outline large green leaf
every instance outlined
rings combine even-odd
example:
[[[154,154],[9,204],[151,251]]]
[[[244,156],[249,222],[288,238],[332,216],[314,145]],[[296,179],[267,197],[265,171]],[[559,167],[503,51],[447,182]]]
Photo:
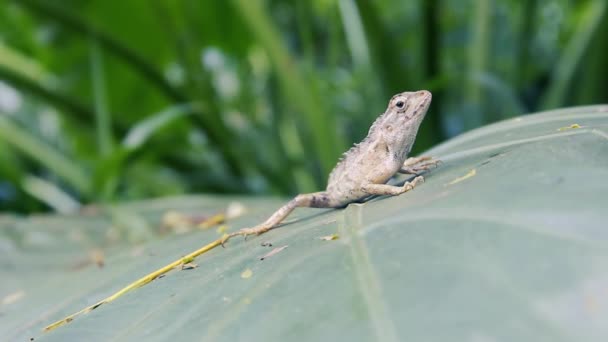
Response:
[[[425,183],[403,196],[377,199],[340,210],[299,209],[290,224],[248,241],[236,239],[197,258],[198,269],[175,271],[46,334],[43,327],[103,298],[134,280],[217,238],[215,230],[165,235],[137,245],[125,242],[107,243],[106,231],[112,223],[102,215],[82,216],[0,217],[0,301],[0,335],[6,340],[67,341],[200,340],[247,341],[309,340],[516,341],[605,341],[608,331],[605,323],[608,318],[608,231],[607,227],[608,181],[608,106],[594,106],[524,116],[469,132],[427,152],[441,158],[445,163],[427,175]],[[209,214],[223,209],[234,197],[180,197],[122,205],[120,209],[142,217],[152,228],[159,225],[161,215],[168,209]],[[234,229],[259,222],[282,202],[278,200],[239,199],[249,210],[248,214],[228,223]],[[73,268],[95,246],[105,248],[105,267]],[[275,247],[290,246],[261,262],[260,258],[272,248],[260,246],[266,240]],[[339,233],[338,240],[322,241],[319,237]],[[246,269],[253,271],[249,278],[241,276]]]

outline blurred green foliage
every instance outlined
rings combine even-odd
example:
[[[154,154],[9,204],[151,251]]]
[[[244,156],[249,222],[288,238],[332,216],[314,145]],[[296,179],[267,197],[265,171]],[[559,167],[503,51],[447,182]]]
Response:
[[[492,122],[532,111],[606,101],[608,20],[606,0],[503,1],[477,0],[442,1],[432,0],[404,1],[341,0],[123,1],[88,0],[84,1],[0,0],[0,209],[27,212],[52,209],[63,212],[76,211],[81,203],[106,202],[187,192],[260,193],[290,194],[321,189],[332,166],[351,143],[360,140],[392,94],[405,90],[430,89],[434,95],[434,104],[422,127],[414,150],[418,152],[461,132]]]

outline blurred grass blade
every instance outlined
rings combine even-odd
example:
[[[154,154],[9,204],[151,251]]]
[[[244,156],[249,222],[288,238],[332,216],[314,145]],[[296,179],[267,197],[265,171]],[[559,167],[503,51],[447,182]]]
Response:
[[[32,59],[24,55],[18,51],[5,44],[0,39],[0,66],[17,71],[17,70],[23,75],[33,81],[41,83],[47,82],[52,78],[43,67],[39,64],[37,60]]]
[[[136,149],[143,145],[152,135],[172,122],[193,113],[194,109],[192,105],[188,104],[183,104],[170,107],[160,112],[153,114],[135,125],[127,134],[123,140],[122,145],[126,148],[132,150]]]
[[[505,118],[523,114],[525,113],[525,105],[521,102],[512,88],[503,80],[498,78],[492,74],[484,73],[485,74],[476,75],[475,80],[487,90],[489,95],[492,98],[501,103],[501,108],[496,110],[498,117],[492,117],[493,121],[497,121]],[[489,116],[491,114],[485,114]]]
[[[94,172],[92,173],[91,184],[92,193],[95,194],[95,199],[100,202],[111,202],[115,195],[121,182],[124,178],[125,168],[130,164],[128,158],[130,154],[126,149],[118,147],[113,150],[113,153],[102,157],[96,160]]]
[[[103,68],[102,54],[98,43],[95,39],[91,39],[90,45],[90,58],[92,81],[94,100],[94,109],[95,113],[98,149],[101,155],[109,155],[112,151],[113,146],[113,141],[111,129],[111,123],[112,119],[108,109],[108,102],[106,90],[106,85]]]
[[[582,66],[577,74],[580,78],[577,77],[577,88],[573,89],[574,97],[570,99],[572,102],[588,104],[591,103],[604,103],[608,102],[608,92],[606,92],[606,75],[608,75],[608,49],[606,49],[606,42],[608,42],[608,9],[604,11],[604,16],[594,34],[587,53],[584,60],[581,64]]]
[[[339,0],[338,3],[347,41],[354,64],[361,68],[370,68],[370,54],[361,19],[357,6],[353,0]]]
[[[465,91],[465,95],[468,101],[476,110],[466,111],[463,118],[465,130],[480,126],[483,122],[483,118],[481,114],[483,111],[483,90],[481,84],[477,81],[478,77],[486,72],[488,49],[489,45],[490,29],[491,2],[486,0],[476,0],[474,3],[474,8],[470,34],[472,37],[471,42],[468,47],[468,72]]]
[[[234,4],[251,30],[257,38],[258,42],[265,50],[269,56],[283,90],[290,104],[301,113],[307,126],[305,130],[312,138],[312,147],[307,150],[315,153],[320,164],[323,176],[327,175],[335,165],[337,157],[346,149],[346,144],[343,138],[336,133],[338,130],[334,115],[330,115],[324,108],[322,99],[302,74],[282,40],[278,27],[272,23],[270,17],[259,1],[233,0]]]
[[[125,45],[119,42],[108,34],[97,29],[87,22],[65,8],[58,6],[55,2],[31,0],[19,0],[19,4],[56,21],[60,24],[69,29],[73,34],[87,34],[96,39],[104,49],[132,66],[133,71],[137,72],[162,91],[172,100],[183,102],[185,97],[176,89],[150,64],[142,57]]]
[[[150,137],[171,123],[188,115],[195,113],[196,109],[190,104],[172,106],[160,112],[153,114],[136,124],[127,134],[123,140],[120,147],[113,150],[111,154],[100,160],[93,177],[93,188],[98,198],[105,200],[110,200],[114,197],[121,178],[124,166],[128,164],[128,159],[134,151],[138,149],[147,142]]]
[[[605,15],[607,4],[606,0],[595,0],[586,3],[577,22],[578,26],[572,36],[555,68],[554,76],[541,102],[540,109],[555,108],[567,103],[568,94],[567,93],[572,84],[574,75],[585,54],[588,50],[590,41],[600,24]]]
[[[515,71],[517,76],[515,86],[520,87],[524,86],[530,78],[531,70],[533,70],[530,61],[532,49],[531,48],[530,38],[531,32],[536,32],[540,25],[537,21],[538,13],[541,8],[540,4],[543,1],[533,0],[529,0],[520,2],[518,12],[521,19],[517,21],[519,26],[518,31],[518,45],[516,45],[518,49],[514,63]]]
[[[298,32],[298,36],[301,42],[304,59],[308,62],[313,62],[315,58],[315,54],[318,53],[314,41],[313,33],[312,29],[313,25],[312,21],[313,19],[312,12],[313,12],[308,3],[301,1],[297,1],[295,4],[294,9],[296,13]]]
[[[384,57],[375,61],[375,65],[373,65],[372,58],[369,45],[360,11],[357,4],[354,0],[339,0],[338,5],[342,24],[354,66],[354,73],[367,80],[368,88],[368,92],[362,95],[370,107],[381,108],[385,103],[385,98],[384,90],[390,87],[388,84],[384,84],[381,80],[383,74],[379,65],[383,63]],[[370,12],[374,11],[374,4],[368,4],[367,8]],[[363,121],[367,123],[369,118],[365,115],[366,120]],[[379,44],[385,44],[388,42],[382,42]],[[370,110],[369,113],[375,113]],[[391,70],[395,74],[395,70]]]
[[[27,132],[13,122],[8,118],[4,114],[0,113],[0,139],[11,145],[14,148],[29,156],[32,159],[46,168],[53,172],[67,183],[74,187],[79,192],[85,194],[89,194],[89,184],[87,174],[73,162],[52,147],[47,143]]]
[[[57,92],[53,86],[53,76],[44,70],[39,64],[15,50],[5,45],[0,42],[0,79],[14,87],[39,97],[53,105],[68,111],[64,114],[70,115],[71,118],[80,122],[88,122],[93,116],[91,112],[88,108],[77,101]]]
[[[21,185],[24,191],[46,204],[58,212],[64,214],[69,214],[77,212],[81,206],[79,202],[78,202],[56,185],[44,179],[31,175],[27,175],[22,181]]]

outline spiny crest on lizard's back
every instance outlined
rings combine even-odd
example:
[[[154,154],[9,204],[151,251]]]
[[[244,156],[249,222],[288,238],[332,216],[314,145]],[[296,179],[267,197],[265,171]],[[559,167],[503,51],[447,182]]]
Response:
[[[368,145],[369,141],[377,134],[377,127],[381,126],[380,122],[381,123],[386,113],[381,113],[376,119],[370,128],[366,137],[359,143],[355,143],[350,149],[343,153],[338,162],[331,172],[329,176],[329,182],[338,175],[342,173],[342,170],[348,162],[349,156],[358,156],[361,148]]]
[[[404,92],[394,95],[389,101],[386,110],[378,116],[371,126],[365,139],[360,143],[353,146],[343,154],[329,176],[328,184],[333,182],[343,174],[353,158],[357,159],[363,154],[370,144],[376,143],[380,138],[385,142],[398,157],[405,159],[410,150],[414,140],[420,123],[425,115],[431,100],[431,93],[425,90],[413,92]]]

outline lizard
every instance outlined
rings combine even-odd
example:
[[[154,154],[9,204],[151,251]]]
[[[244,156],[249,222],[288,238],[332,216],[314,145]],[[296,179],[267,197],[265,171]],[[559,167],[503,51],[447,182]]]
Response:
[[[160,269],[155,271],[132,283],[110,296],[92,305],[46,327],[44,331],[49,331],[70,322],[78,315],[89,312],[104,304],[109,303],[126,293],[148,283],[178,266],[183,265],[199,255],[225,243],[234,236],[245,236],[262,234],[276,227],[297,207],[332,208],[342,208],[350,203],[360,201],[376,195],[385,195],[396,196],[411,190],[425,180],[420,174],[438,165],[441,161],[427,156],[407,158],[414,143],[419,127],[427,112],[432,99],[431,92],[424,90],[414,92],[402,92],[391,98],[385,111],[374,121],[365,139],[348,150],[330,173],[325,191],[298,195],[279,209],[264,222],[251,228],[244,228],[230,234],[226,234],[221,238]],[[406,182],[401,186],[387,185],[387,181],[397,173],[415,175],[414,179]]]
[[[297,207],[327,208],[342,208],[350,203],[360,201],[372,196],[383,195],[396,196],[411,190],[425,179],[419,174],[439,165],[439,160],[426,156],[407,158],[413,146],[419,127],[427,112],[432,99],[432,94],[425,90],[412,92],[402,92],[395,95],[390,99],[387,109],[374,121],[366,137],[347,151],[330,173],[325,191],[298,195],[276,211],[264,222],[254,227],[241,229],[227,236],[224,241],[234,236],[260,235],[277,226]],[[398,173],[417,175],[414,179],[406,182],[401,186],[388,185],[387,181]]]

